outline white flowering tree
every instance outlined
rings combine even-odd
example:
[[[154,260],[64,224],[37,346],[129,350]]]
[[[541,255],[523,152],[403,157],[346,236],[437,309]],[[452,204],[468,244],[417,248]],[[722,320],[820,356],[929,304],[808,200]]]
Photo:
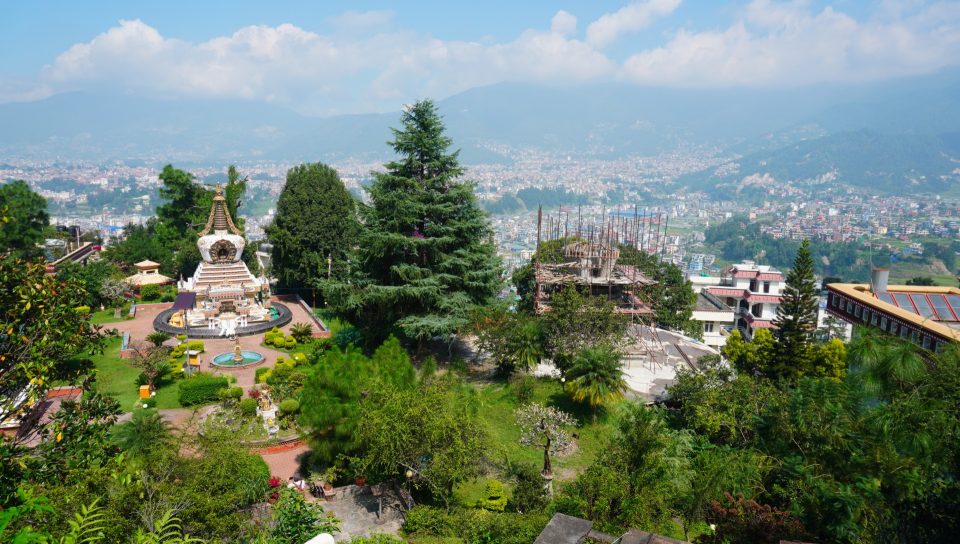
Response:
[[[552,477],[551,454],[556,454],[566,448],[570,442],[570,438],[565,428],[576,425],[576,421],[571,415],[556,408],[535,403],[518,408],[516,415],[517,423],[521,430],[520,443],[525,446],[542,448],[544,453],[544,464],[542,475],[548,479]]]

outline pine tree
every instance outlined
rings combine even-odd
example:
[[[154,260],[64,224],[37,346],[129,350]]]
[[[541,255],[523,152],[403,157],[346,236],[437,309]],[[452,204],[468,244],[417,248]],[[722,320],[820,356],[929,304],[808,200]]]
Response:
[[[357,242],[356,202],[347,190],[335,170],[321,163],[299,165],[289,170],[283,190],[278,198],[276,217],[267,230],[272,246],[272,272],[277,278],[281,287],[311,288],[317,280],[326,278],[329,272],[332,277],[341,277],[346,273],[349,249]]]
[[[328,286],[324,294],[367,334],[367,341],[372,344],[392,333],[422,342],[432,338],[447,338],[466,325],[472,308],[489,301],[500,286],[500,269],[487,216],[477,204],[471,183],[457,181],[464,171],[458,162],[458,151],[450,152],[451,140],[444,133],[444,126],[434,104],[429,100],[410,105],[401,116],[402,129],[393,129],[394,140],[390,143],[399,157],[386,165],[386,172],[376,174],[376,180],[369,190],[371,205],[362,208],[364,231],[360,238],[357,276],[353,282]]]
[[[775,319],[777,344],[776,348],[775,377],[793,379],[808,372],[811,363],[813,342],[817,324],[818,303],[814,272],[814,264],[808,240],[804,240],[798,249],[793,268],[788,272],[781,302]]]

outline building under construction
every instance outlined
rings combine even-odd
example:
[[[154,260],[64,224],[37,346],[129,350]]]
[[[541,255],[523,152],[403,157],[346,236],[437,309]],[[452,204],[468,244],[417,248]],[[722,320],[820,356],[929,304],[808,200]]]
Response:
[[[637,317],[652,316],[652,311],[643,293],[644,289],[657,283],[632,266],[617,263],[620,256],[619,245],[624,244],[639,246],[637,242],[644,233],[643,220],[652,216],[635,212],[633,216],[616,217],[597,226],[591,225],[584,228],[579,212],[575,230],[571,232],[568,218],[562,232],[560,216],[554,223],[552,218],[547,219],[546,236],[554,240],[562,238],[566,243],[562,249],[562,263],[543,263],[537,256],[534,263],[536,286],[534,305],[537,313],[549,312],[551,295],[569,285],[577,285],[592,296],[602,296],[615,303],[619,312]],[[543,225],[544,220],[541,210],[538,214],[538,251],[544,234]]]

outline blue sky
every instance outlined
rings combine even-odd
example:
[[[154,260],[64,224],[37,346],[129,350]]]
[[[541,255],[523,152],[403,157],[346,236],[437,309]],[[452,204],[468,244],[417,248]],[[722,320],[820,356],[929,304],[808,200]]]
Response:
[[[139,93],[167,98],[222,98],[267,101],[312,114],[395,110],[400,103],[427,96],[441,98],[476,86],[511,81],[544,84],[607,82],[674,87],[793,86],[866,81],[934,72],[960,63],[960,2],[926,2],[918,0],[852,1],[803,1],[748,0],[725,3],[702,0],[665,0],[552,2],[487,0],[483,2],[182,2],[13,2],[0,5],[0,102],[34,100],[67,91]]]

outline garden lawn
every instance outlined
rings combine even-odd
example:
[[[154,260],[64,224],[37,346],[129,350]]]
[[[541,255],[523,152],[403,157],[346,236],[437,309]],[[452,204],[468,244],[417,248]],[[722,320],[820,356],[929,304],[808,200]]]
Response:
[[[103,353],[90,356],[97,370],[97,385],[101,392],[114,398],[121,404],[121,409],[126,412],[131,411],[136,407],[139,397],[137,379],[141,371],[129,364],[128,360],[120,359],[119,355],[121,340],[119,336],[109,337]],[[169,377],[165,377],[158,385],[155,396],[158,409],[177,408],[181,407],[177,398],[178,389],[176,382]]]
[[[90,322],[97,325],[121,322],[129,320],[128,315],[130,304],[125,304],[121,311],[121,318],[114,318],[114,308],[109,308],[91,313],[92,314]]]
[[[536,379],[531,401],[556,407],[573,415],[579,422],[579,426],[570,432],[578,435],[575,452],[568,455],[550,457],[557,481],[572,479],[592,462],[612,432],[610,411],[615,411],[615,405],[606,413],[600,412],[595,423],[591,423],[591,415],[588,407],[571,401],[558,381],[550,379]],[[523,446],[519,444],[520,430],[515,421],[515,411],[521,404],[516,398],[510,384],[500,382],[479,385],[480,417],[486,424],[494,450],[492,454],[494,459],[508,459],[512,462],[533,463],[538,469],[542,468],[543,454],[541,449]],[[474,494],[470,489],[463,489],[471,499]]]

